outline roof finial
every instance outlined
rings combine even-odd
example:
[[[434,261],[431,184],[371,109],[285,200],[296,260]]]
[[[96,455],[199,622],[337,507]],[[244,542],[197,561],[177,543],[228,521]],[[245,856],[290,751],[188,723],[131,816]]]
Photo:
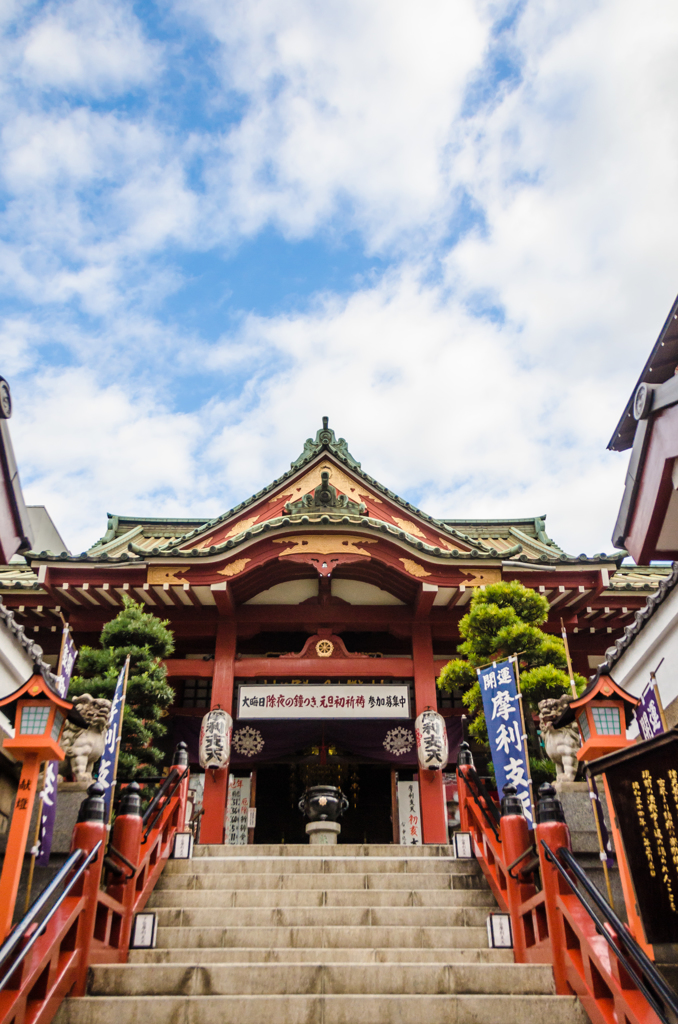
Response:
[[[324,431],[328,429],[329,417],[327,416],[323,416],[322,419],[323,427]]]

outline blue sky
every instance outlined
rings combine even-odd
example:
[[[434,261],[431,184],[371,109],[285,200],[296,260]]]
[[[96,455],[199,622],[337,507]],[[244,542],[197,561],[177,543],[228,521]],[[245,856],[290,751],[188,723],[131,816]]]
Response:
[[[281,474],[326,414],[368,472],[434,515],[491,517],[547,514],[551,534],[571,552],[608,550],[627,459],[604,448],[678,288],[675,227],[678,211],[677,8],[667,0],[572,1],[376,0],[204,0],[127,3],[122,0],[25,3],[8,1],[1,12],[3,73],[0,178],[0,371],[11,383],[15,405],[12,429],[27,498],[47,505],[72,549],[80,550],[103,532],[106,512],[160,516],[218,514]]]

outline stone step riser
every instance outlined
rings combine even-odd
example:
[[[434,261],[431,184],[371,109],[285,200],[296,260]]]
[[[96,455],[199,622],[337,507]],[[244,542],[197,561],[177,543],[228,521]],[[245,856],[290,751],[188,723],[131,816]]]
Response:
[[[376,857],[392,859],[407,858],[454,857],[454,848],[448,845],[429,845],[421,846],[344,844],[340,843],[335,846],[324,848],[321,855],[325,857],[335,857],[359,856],[367,859]],[[193,859],[223,857],[236,858],[285,857],[318,856],[318,848],[307,844],[259,844],[251,846],[215,845],[195,845],[193,853]]]
[[[438,873],[426,875],[417,872],[392,874],[384,873],[373,874],[348,872],[344,874],[327,873],[249,874],[227,873],[193,873],[165,873],[161,876],[156,891],[214,890],[271,889],[309,890],[314,889],[353,889],[357,888],[387,890],[399,889],[418,890],[458,889],[489,890],[483,875]]]
[[[339,995],[335,996],[210,996],[197,997],[149,996],[68,999],[63,1003],[54,1024],[147,1024],[267,1024],[408,1024],[498,1024],[525,1024],[526,1020],[551,1024],[588,1024],[584,1011],[574,997],[533,996],[511,999],[504,995],[400,996]]]
[[[323,948],[342,947],[367,948],[378,947],[423,948],[440,948],[481,947],[487,944],[487,928],[473,927],[349,927],[335,926],[327,928],[314,927],[272,927],[195,928],[158,928],[158,945],[162,947],[190,949],[198,948],[277,947]]]
[[[192,860],[169,861],[165,870],[166,874],[257,874],[352,873],[357,874],[376,873],[463,874],[475,873],[468,862],[446,858],[391,859],[387,858],[301,857],[278,858],[273,856],[257,858],[199,858]]]
[[[174,949],[164,948],[130,951],[129,963],[163,964],[167,963],[195,965],[213,963],[420,963],[474,963],[493,964],[498,963],[513,964],[513,954],[511,950],[477,948],[440,949],[428,948],[334,948],[251,948],[247,947],[229,948]]]
[[[554,994],[553,974],[549,966],[515,965],[494,965],[490,971],[485,964],[468,965],[448,964],[431,965],[350,963],[342,965],[298,964],[187,966],[155,966],[137,965],[94,967],[89,993],[102,996],[137,995],[342,995],[346,994],[423,995],[468,994],[543,995]]]
[[[347,907],[494,907],[495,901],[489,890],[381,890],[359,889],[327,890],[252,890],[220,890],[206,891],[190,890],[153,892],[148,905],[153,908],[213,909],[224,908]]]
[[[245,908],[183,909],[161,908],[156,910],[159,928],[203,928],[217,926],[223,928],[267,927],[272,929],[280,927],[302,928],[355,927],[479,927],[486,924],[488,909],[484,907],[451,907],[447,908],[427,907],[321,907]]]

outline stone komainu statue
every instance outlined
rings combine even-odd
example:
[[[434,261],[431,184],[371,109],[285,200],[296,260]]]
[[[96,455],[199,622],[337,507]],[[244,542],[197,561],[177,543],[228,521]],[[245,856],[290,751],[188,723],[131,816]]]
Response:
[[[89,725],[85,729],[67,721],[62,734],[61,745],[66,755],[59,768],[59,773],[64,776],[73,776],[76,782],[92,783],[92,769],[103,753],[105,740],[111,709],[111,701],[103,698],[94,698],[88,694],[84,694],[74,699],[74,707]]]
[[[574,781],[579,763],[577,759],[577,751],[581,745],[579,731],[576,723],[572,723],[562,728],[554,729],[553,724],[566,709],[573,697],[565,694],[556,699],[550,698],[540,701],[538,705],[539,713],[539,724],[547,756],[556,764],[557,778],[566,781]]]

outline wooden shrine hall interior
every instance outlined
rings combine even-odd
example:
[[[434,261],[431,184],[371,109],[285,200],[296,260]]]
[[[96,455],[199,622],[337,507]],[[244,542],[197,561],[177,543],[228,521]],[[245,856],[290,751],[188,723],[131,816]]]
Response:
[[[296,805],[307,784],[338,783],[351,802],[342,822],[341,842],[398,842],[392,814],[395,778],[411,781],[418,771],[412,720],[426,707],[438,707],[448,726],[451,766],[461,738],[461,699],[436,691],[435,676],[457,650],[459,624],[475,588],[500,580],[517,580],[547,596],[551,610],[546,629],[557,634],[564,619],[576,671],[588,676],[668,572],[664,567],[622,566],[624,553],[570,556],[547,536],[544,517],[501,520],[436,519],[408,503],[366,473],[325,421],[290,468],[271,484],[216,519],[172,520],[109,515],[105,534],[80,556],[60,551],[31,552],[0,569],[1,598],[55,665],[63,616],[69,621],[77,645],[97,645],[102,625],[116,614],[126,593],[170,623],[177,649],[166,665],[177,696],[167,718],[167,749],[183,738],[189,746],[192,774],[197,768],[197,745],[201,718],[211,708],[227,709],[235,719],[230,773],[252,781],[257,824],[251,831],[254,842],[302,842],[304,821]],[[257,717],[240,699],[242,687],[284,690],[285,686],[331,685],[336,697],[317,719],[299,719],[283,699],[270,717]],[[447,816],[442,773],[425,772],[419,786],[424,842],[447,843]],[[206,775],[201,842],[222,843],[229,773],[225,770]],[[409,701],[372,713],[365,721],[345,716],[346,701],[396,684]]]

